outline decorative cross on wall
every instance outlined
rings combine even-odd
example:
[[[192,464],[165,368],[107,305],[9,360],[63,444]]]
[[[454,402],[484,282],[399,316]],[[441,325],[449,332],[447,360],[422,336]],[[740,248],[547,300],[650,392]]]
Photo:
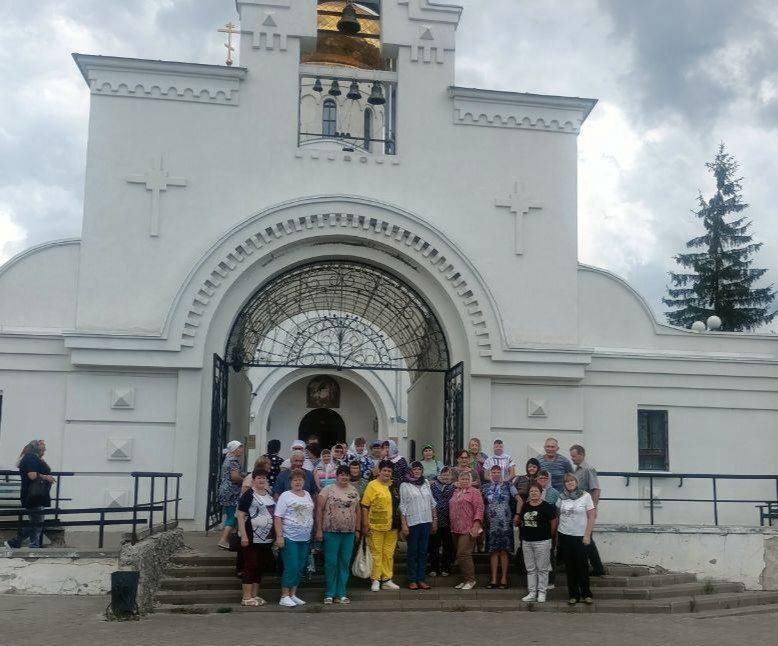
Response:
[[[187,186],[187,180],[183,178],[170,177],[170,174],[164,170],[164,157],[160,155],[158,163],[154,160],[151,161],[152,168],[144,174],[131,175],[125,179],[129,183],[145,184],[146,190],[151,192],[152,202],[151,212],[149,224],[149,235],[152,237],[159,237],[160,207],[160,192],[168,190],[168,186],[174,186],[183,187]]]
[[[529,214],[530,210],[541,210],[543,206],[528,197],[526,192],[521,190],[519,182],[515,182],[513,191],[506,199],[495,199],[495,206],[499,208],[508,208],[515,218],[515,230],[514,235],[515,253],[521,256],[524,252],[524,241],[523,228],[524,216]]]

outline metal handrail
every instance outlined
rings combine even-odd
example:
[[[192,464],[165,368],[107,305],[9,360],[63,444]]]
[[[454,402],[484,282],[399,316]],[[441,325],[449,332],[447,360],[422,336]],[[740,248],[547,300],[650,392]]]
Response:
[[[104,544],[104,531],[106,525],[131,525],[130,541],[134,544],[138,539],[138,525],[148,525],[146,534],[151,535],[161,527],[165,529],[176,527],[179,519],[180,483],[183,474],[174,472],[155,472],[135,471],[128,474],[133,480],[133,506],[113,507],[66,508],[61,507],[61,502],[72,500],[61,496],[61,482],[68,477],[92,475],[78,472],[51,472],[51,476],[56,476],[56,487],[52,501],[52,507],[33,510],[43,516],[54,516],[49,522],[44,519],[44,527],[97,526],[99,530],[98,547],[102,548]],[[15,516],[19,518],[17,522],[1,522],[0,527],[8,529],[17,529],[28,526],[31,522],[22,520],[31,510],[20,506],[12,509],[0,509],[0,518]],[[22,481],[18,471],[0,470],[0,482],[11,483]],[[146,479],[150,481],[148,500],[144,500],[140,495],[140,482]],[[81,520],[60,520],[60,516],[75,515],[96,515],[97,519]],[[155,495],[155,486],[158,479],[162,480],[163,494],[160,500]],[[154,525],[154,512],[162,512],[162,523],[160,527]],[[116,513],[132,513],[132,518],[105,518]],[[175,480],[175,497],[169,497],[169,483],[170,479]],[[173,520],[169,523],[169,508],[173,504]]]
[[[631,478],[649,479],[649,497],[600,497],[600,501],[622,501],[649,502],[650,524],[655,525],[655,508],[657,502],[679,502],[712,503],[714,523],[717,527],[719,523],[719,512],[718,505],[724,503],[761,503],[757,507],[774,504],[778,504],[778,474],[729,474],[707,473],[679,473],[656,471],[601,471],[597,473],[601,477],[625,477],[625,486],[629,486]],[[769,500],[764,498],[756,499],[742,499],[720,498],[718,494],[718,482],[726,480],[761,480],[774,481],[776,490],[776,500]],[[671,479],[679,479],[678,489],[682,487],[685,479],[706,479],[711,481],[712,487],[712,498],[655,497],[654,492],[654,479],[666,480]],[[760,525],[764,525],[765,514],[760,511]]]

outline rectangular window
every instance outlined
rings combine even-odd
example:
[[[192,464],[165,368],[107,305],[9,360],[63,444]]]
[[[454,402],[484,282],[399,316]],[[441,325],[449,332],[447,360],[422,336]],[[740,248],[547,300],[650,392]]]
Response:
[[[639,470],[654,471],[669,471],[668,439],[668,412],[664,410],[638,410],[638,446]]]

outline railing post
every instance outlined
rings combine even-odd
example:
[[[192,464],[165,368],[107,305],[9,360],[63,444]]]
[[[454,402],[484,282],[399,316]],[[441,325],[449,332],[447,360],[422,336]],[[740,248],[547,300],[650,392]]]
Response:
[[[163,525],[166,531],[167,527],[167,521],[168,513],[167,515],[168,497],[168,477],[167,474],[164,478],[163,514]]]
[[[133,515],[132,534],[132,542],[134,545],[137,541],[137,514],[138,506],[139,484],[139,477],[133,473],[134,483],[134,494],[132,514]]]
[[[180,480],[181,476],[177,474],[176,479],[175,508],[174,506],[175,522],[178,526],[179,509],[180,487]]]
[[[649,475],[649,489],[650,489],[649,493],[650,501],[649,499],[650,507],[650,524],[654,526],[654,502],[653,481],[653,477]]]
[[[153,534],[153,509],[154,505],[155,483],[155,476],[153,475],[151,476],[150,491],[149,519],[149,535]]]
[[[56,480],[55,497],[55,513],[54,520],[58,522],[59,518],[60,494],[61,475],[59,475]]]
[[[98,545],[99,549],[102,549],[104,544],[104,531],[105,511],[100,511],[99,538],[99,543]]]
[[[714,516],[714,524],[718,527],[718,512],[717,503],[718,505],[717,496],[717,480],[714,476],[712,479],[713,494]]]

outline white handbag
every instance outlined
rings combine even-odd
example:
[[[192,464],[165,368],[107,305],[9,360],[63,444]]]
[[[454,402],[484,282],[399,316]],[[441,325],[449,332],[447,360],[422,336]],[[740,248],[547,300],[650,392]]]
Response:
[[[352,566],[352,573],[356,578],[369,579],[372,571],[373,561],[367,542],[366,538],[363,537],[360,541],[357,547],[357,554]]]

